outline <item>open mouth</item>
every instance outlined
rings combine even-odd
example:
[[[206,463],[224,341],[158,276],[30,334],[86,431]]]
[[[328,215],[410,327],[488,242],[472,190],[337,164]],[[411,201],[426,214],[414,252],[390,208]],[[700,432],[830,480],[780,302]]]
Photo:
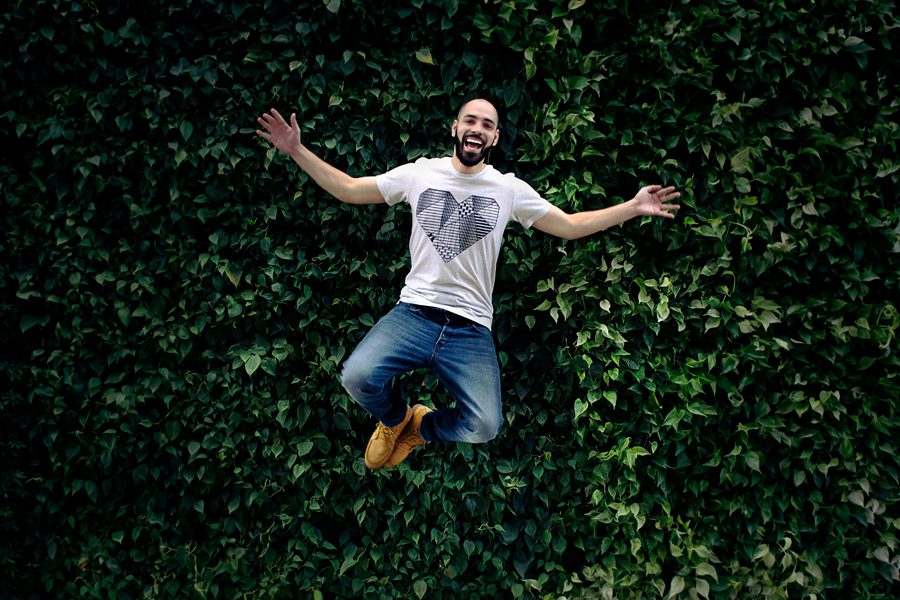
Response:
[[[484,144],[483,140],[475,136],[468,136],[464,138],[464,146],[466,150],[473,151],[477,151],[483,148]]]

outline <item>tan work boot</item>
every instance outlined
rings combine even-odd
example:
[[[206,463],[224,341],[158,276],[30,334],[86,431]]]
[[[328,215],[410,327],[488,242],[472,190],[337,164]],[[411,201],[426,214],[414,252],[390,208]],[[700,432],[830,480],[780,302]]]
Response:
[[[386,468],[392,468],[397,466],[405,460],[413,449],[426,442],[419,435],[419,426],[424,415],[433,409],[417,403],[412,409],[412,417],[407,425],[398,438],[392,454],[383,465]]]
[[[408,405],[404,420],[399,424],[394,427],[386,427],[380,421],[377,425],[375,430],[370,439],[365,452],[365,463],[368,468],[374,470],[380,468],[391,456],[393,452],[399,436],[413,416],[413,411]]]

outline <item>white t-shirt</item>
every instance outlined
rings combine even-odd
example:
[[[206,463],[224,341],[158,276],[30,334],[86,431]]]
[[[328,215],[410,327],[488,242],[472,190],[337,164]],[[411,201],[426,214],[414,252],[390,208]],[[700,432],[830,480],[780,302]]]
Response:
[[[412,206],[413,221],[410,239],[411,268],[401,292],[400,301],[441,308],[490,328],[493,314],[492,295],[496,274],[496,265],[506,224],[514,220],[526,228],[549,212],[551,205],[526,183],[511,174],[501,174],[489,165],[477,174],[460,174],[452,164],[450,157],[433,159],[423,158],[376,176],[377,187],[389,205],[406,201]]]

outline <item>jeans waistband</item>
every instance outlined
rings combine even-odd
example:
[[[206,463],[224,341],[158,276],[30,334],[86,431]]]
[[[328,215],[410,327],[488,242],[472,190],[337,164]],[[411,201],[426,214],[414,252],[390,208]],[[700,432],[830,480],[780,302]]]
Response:
[[[402,302],[401,303],[412,307],[430,320],[441,325],[462,326],[472,325],[477,323],[469,319],[441,308]]]

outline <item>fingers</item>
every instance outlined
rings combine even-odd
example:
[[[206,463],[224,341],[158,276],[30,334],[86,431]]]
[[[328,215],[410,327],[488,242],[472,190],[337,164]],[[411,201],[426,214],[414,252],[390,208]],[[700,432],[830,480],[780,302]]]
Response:
[[[649,195],[655,199],[659,199],[664,201],[672,198],[676,198],[680,196],[680,193],[674,191],[676,187],[672,186],[663,188],[661,185],[652,185],[642,188],[642,191],[646,191]]]
[[[276,122],[280,125],[288,126],[287,125],[287,124],[280,114],[274,108],[270,110],[272,114],[273,114],[277,121]]]
[[[263,125],[267,130],[271,131],[273,127],[278,126],[288,127],[288,125],[279,113],[275,109],[271,109],[271,114],[265,113],[257,119],[259,123]],[[292,114],[292,122],[296,123],[294,116]]]
[[[267,131],[256,130],[257,135],[271,142],[273,133],[276,133],[276,128],[289,128],[298,130],[295,112],[291,116],[291,125],[289,126],[280,114],[275,109],[271,109],[269,113],[264,113],[261,117],[257,118],[258,123]]]
[[[274,120],[269,114],[265,114],[261,117],[257,118],[258,123],[264,128],[265,128],[267,132],[272,133],[275,126]]]

